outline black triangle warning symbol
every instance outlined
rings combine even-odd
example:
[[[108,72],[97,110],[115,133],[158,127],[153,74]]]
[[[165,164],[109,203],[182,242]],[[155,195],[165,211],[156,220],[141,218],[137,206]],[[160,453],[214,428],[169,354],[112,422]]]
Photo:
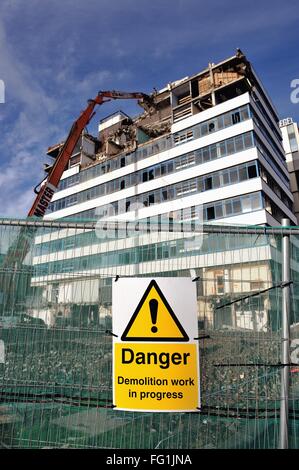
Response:
[[[121,337],[121,341],[177,341],[189,341],[189,338],[183,327],[176,316],[155,280],[152,280],[149,284],[137,307]]]

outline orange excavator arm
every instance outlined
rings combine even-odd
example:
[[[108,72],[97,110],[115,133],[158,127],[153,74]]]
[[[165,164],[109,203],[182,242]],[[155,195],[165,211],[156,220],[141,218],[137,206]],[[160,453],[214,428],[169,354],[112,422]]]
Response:
[[[88,100],[88,105],[71,127],[69,134],[56,159],[54,164],[50,170],[48,175],[41,185],[40,189],[32,206],[27,217],[43,217],[59,184],[62,175],[79,139],[82,132],[95,114],[94,109],[96,105],[101,105],[108,101],[116,99],[137,99],[139,105],[143,107],[145,110],[150,112],[154,107],[153,101],[151,97],[141,92],[125,92],[111,90],[113,91],[100,91],[94,100]],[[2,263],[2,268],[9,269],[17,265],[21,265],[30,249],[30,245],[36,231],[36,228],[23,227],[20,232],[16,240],[10,247]]]
[[[46,180],[42,185],[32,206],[28,214],[29,217],[43,217],[59,184],[62,175],[79,139],[82,132],[95,114],[94,109],[96,105],[100,105],[113,99],[138,99],[139,104],[147,110],[150,110],[153,105],[152,99],[148,95],[138,92],[126,92],[116,91],[100,91],[95,99],[88,101],[88,105],[78,118],[73,124],[66,140],[58,155],[54,164],[50,171]]]

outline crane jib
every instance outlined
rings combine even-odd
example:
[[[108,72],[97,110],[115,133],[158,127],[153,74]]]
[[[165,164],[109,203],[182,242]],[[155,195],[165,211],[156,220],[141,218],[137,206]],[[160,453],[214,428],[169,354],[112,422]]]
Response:
[[[41,190],[43,193],[37,202],[37,205],[34,211],[34,216],[43,217],[50,203],[56,189],[56,187],[50,184],[48,184],[46,188],[42,188]]]

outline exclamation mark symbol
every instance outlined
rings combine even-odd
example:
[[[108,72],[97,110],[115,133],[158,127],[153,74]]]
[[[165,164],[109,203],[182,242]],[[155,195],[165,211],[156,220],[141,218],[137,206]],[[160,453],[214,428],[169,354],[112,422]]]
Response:
[[[158,301],[155,299],[151,299],[149,302],[150,311],[152,323],[153,325],[151,329],[152,332],[155,333],[158,331],[158,328],[155,326],[157,322],[158,305]]]

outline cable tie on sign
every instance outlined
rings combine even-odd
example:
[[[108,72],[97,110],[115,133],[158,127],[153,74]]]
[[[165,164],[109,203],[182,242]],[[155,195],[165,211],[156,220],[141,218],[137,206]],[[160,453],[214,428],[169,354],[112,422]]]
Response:
[[[197,282],[200,278],[200,276],[195,277],[193,280],[192,278],[192,282]]]
[[[211,339],[210,335],[205,335],[201,336],[198,337],[192,339],[196,340],[207,339]]]
[[[119,336],[115,334],[110,330],[106,330],[105,332],[112,336],[117,337]]]
[[[119,275],[116,275],[114,282],[117,282],[120,277]]]
[[[293,281],[288,281],[286,282],[282,282],[280,285],[281,288],[287,287],[293,284]]]

